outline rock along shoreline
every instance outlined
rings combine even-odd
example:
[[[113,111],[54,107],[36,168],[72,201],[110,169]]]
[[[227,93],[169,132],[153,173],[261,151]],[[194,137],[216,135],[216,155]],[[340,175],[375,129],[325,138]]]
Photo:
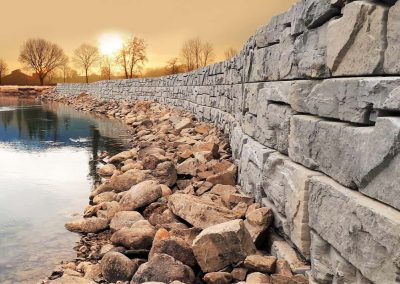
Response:
[[[71,261],[63,261],[43,283],[165,283],[290,283],[297,284],[308,283],[306,272],[310,267],[300,259],[292,248],[272,230],[273,216],[272,210],[254,202],[254,198],[243,193],[236,183],[237,168],[232,162],[228,138],[212,125],[197,121],[191,114],[176,108],[169,108],[154,102],[124,102],[98,101],[86,94],[71,97],[47,92],[40,97],[45,101],[55,101],[70,105],[79,111],[87,111],[120,119],[132,128],[132,149],[120,153],[112,157],[102,156],[104,165],[97,170],[103,181],[91,192],[90,203],[84,210],[83,218],[71,220],[65,225],[68,230],[82,234],[81,240],[76,247],[77,257]]]

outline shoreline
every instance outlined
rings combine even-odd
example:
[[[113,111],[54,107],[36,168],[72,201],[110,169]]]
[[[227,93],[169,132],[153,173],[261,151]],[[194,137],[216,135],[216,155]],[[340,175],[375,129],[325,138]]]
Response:
[[[68,230],[83,234],[76,248],[77,256],[75,260],[63,263],[55,269],[50,277],[41,283],[140,283],[155,281],[163,283],[242,283],[309,283],[304,275],[309,266],[300,259],[292,248],[271,230],[273,219],[272,210],[254,202],[254,198],[243,193],[236,182],[237,170],[232,161],[228,139],[225,135],[210,124],[197,121],[194,116],[182,110],[163,106],[154,102],[137,102],[133,103],[97,101],[84,94],[74,97],[47,93],[39,98],[44,101],[55,101],[72,106],[76,110],[104,115],[121,120],[132,128],[132,149],[104,159],[107,163],[97,170],[104,180],[91,194],[91,202],[85,210],[84,218],[66,223]],[[283,258],[279,250],[290,251],[290,257]]]

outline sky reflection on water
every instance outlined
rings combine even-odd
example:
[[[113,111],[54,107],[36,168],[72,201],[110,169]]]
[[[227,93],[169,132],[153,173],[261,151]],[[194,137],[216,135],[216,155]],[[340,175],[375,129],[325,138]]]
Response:
[[[34,283],[47,275],[60,260],[74,257],[75,253],[72,249],[79,236],[64,230],[64,223],[74,214],[81,213],[88,201],[89,191],[97,179],[96,170],[98,154],[104,150],[115,153],[124,149],[127,143],[119,136],[125,132],[124,126],[118,122],[96,117],[75,111],[68,107],[60,105],[40,105],[36,102],[0,98],[0,283]]]

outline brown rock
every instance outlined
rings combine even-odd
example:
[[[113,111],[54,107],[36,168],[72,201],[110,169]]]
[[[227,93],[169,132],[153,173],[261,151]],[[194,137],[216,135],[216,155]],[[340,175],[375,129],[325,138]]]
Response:
[[[197,195],[201,195],[210,190],[213,186],[213,184],[209,182],[205,181],[200,181],[202,182],[198,182],[194,184],[193,184],[195,191]]]
[[[95,284],[97,283],[89,279],[81,278],[83,277],[72,276],[64,275],[66,276],[62,276],[62,277],[55,280],[51,281],[52,284]]]
[[[117,231],[123,228],[129,228],[135,223],[140,220],[144,220],[143,216],[138,212],[134,211],[120,211],[115,214],[110,223],[110,229],[113,231]]]
[[[150,249],[156,232],[155,228],[146,220],[142,220],[135,223],[133,227],[129,228],[123,228],[114,233],[111,238],[111,242],[115,245],[121,245],[129,249]]]
[[[169,283],[173,281],[180,281],[184,283],[189,284],[194,283],[195,277],[193,270],[188,266],[168,255],[164,254],[155,254],[148,262],[141,265],[135,274],[132,279],[131,284],[136,284],[154,281],[160,282]]]
[[[213,163],[211,162],[208,164],[211,170],[215,173],[219,173],[223,172],[227,170],[233,166],[235,165],[231,162],[227,160],[223,160],[218,162]]]
[[[209,125],[205,124],[197,124],[194,129],[197,133],[202,134],[208,134],[209,130],[210,132],[211,127]]]
[[[267,284],[272,283],[271,277],[268,275],[258,272],[247,274],[246,283],[253,284]]]
[[[234,220],[207,228],[200,233],[193,242],[192,248],[196,258],[203,272],[215,272],[229,265],[237,263],[244,260],[247,255],[254,254],[256,250],[249,234],[245,228],[242,220]]]
[[[189,118],[182,118],[181,120],[174,125],[174,128],[178,131],[180,131],[186,128],[192,127],[193,123],[192,125],[192,120]]]
[[[99,218],[94,217],[90,218],[84,218],[76,220],[73,220],[66,223],[65,226],[69,231],[81,233],[95,233],[99,232],[108,228],[108,220],[104,218]]]
[[[206,179],[208,181],[214,184],[232,185],[232,186],[236,185],[236,168],[234,165],[224,171],[211,176]]]
[[[126,211],[133,210],[146,206],[153,202],[162,197],[162,191],[160,185],[156,181],[147,180],[149,181],[144,181],[134,186],[126,192],[120,201],[121,209]]]
[[[227,207],[232,208],[236,206],[236,205],[240,203],[244,203],[248,205],[250,205],[254,203],[254,198],[250,196],[245,195],[240,193],[235,193],[223,192],[221,196],[224,203]]]
[[[211,190],[211,193],[221,196],[225,194],[232,194],[237,192],[237,188],[231,185],[227,185],[217,184],[216,185],[215,184]]]
[[[276,274],[279,274],[285,276],[292,277],[293,275],[289,265],[287,261],[282,259],[278,259],[276,262]]]
[[[95,196],[93,200],[93,204],[99,204],[103,202],[110,202],[115,200],[117,195],[117,194],[111,191],[109,192],[105,192]]]
[[[90,264],[88,265],[87,265],[84,271],[84,278],[93,280],[97,280],[101,277],[100,276],[102,273],[101,265],[99,264]]]
[[[124,161],[125,160],[129,159],[133,157],[133,152],[129,151],[124,151],[114,156],[109,159],[109,163],[114,163],[112,164],[119,163],[120,163]]]
[[[226,272],[211,272],[204,275],[203,280],[208,284],[227,284],[231,283],[232,279],[232,275],[230,273]]]
[[[302,275],[290,276],[286,276],[278,274],[272,274],[271,276],[272,284],[307,284],[308,282],[308,280]]]
[[[181,261],[182,263],[191,267],[195,267],[197,263],[193,253],[192,249],[187,242],[179,238],[170,237],[166,238],[160,239],[153,241],[153,244],[149,254],[149,260],[156,254],[166,254],[171,256],[177,260]]]
[[[189,158],[177,166],[177,173],[181,175],[187,175],[196,176],[198,165],[198,163],[196,159],[194,158]]]
[[[170,187],[171,187],[176,184],[177,178],[177,171],[174,165],[171,161],[167,161],[159,164],[157,166],[151,173],[154,178],[158,180],[160,184],[164,184]]]
[[[204,143],[200,142],[195,144],[192,149],[193,153],[200,152],[206,152],[215,158],[218,158],[219,154],[218,152],[219,148],[217,144],[213,143]]]
[[[112,164],[107,164],[101,167],[97,170],[97,173],[102,176],[112,176],[115,170],[117,170],[117,168]]]
[[[161,184],[162,196],[164,197],[168,196],[172,194],[172,190],[166,185],[165,184]]]
[[[273,213],[271,208],[263,208],[255,209],[246,215],[245,225],[251,236],[255,244],[258,245],[262,244],[265,240],[267,236],[267,232],[269,228],[273,221]]]
[[[119,203],[115,201],[110,201],[112,202],[105,202],[101,203],[101,207],[100,208],[97,212],[97,217],[107,219],[108,221],[112,221],[111,220],[118,211],[120,211],[120,205]]]
[[[129,258],[122,254],[117,252],[109,252],[104,255],[101,261],[101,265],[102,273],[103,277],[109,282],[114,283],[118,281],[129,281],[137,270],[138,266],[133,263]]]
[[[243,281],[247,278],[246,277],[248,270],[245,268],[241,267],[237,267],[232,270],[231,274],[233,278],[234,279],[239,281]]]
[[[247,256],[244,262],[244,266],[250,270],[251,271],[261,272],[270,274],[275,272],[275,266],[277,258],[274,256],[251,255],[250,255],[248,256]]]
[[[165,150],[162,149],[157,147],[152,146],[148,146],[138,151],[138,160],[142,160],[147,156],[151,155],[152,154],[158,154],[166,156],[165,155]]]
[[[192,225],[196,227],[204,229],[205,228],[228,221],[236,219],[236,214],[230,210],[223,207],[207,201],[195,196],[182,194],[174,194],[169,197],[168,202],[168,206],[173,213],[186,221]]]

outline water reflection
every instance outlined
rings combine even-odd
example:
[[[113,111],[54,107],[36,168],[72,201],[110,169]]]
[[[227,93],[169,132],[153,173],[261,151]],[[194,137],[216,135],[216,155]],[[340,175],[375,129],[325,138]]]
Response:
[[[106,150],[113,154],[126,148],[126,142],[119,136],[125,132],[124,126],[115,121],[99,118],[75,111],[68,107],[56,104],[41,105],[36,102],[19,100],[0,97],[0,283],[34,283],[47,274],[60,260],[76,256],[72,249],[78,236],[66,231],[63,226],[66,220],[75,212],[81,212],[87,202],[89,191],[93,184],[98,179],[96,175],[97,159],[100,152]]]

